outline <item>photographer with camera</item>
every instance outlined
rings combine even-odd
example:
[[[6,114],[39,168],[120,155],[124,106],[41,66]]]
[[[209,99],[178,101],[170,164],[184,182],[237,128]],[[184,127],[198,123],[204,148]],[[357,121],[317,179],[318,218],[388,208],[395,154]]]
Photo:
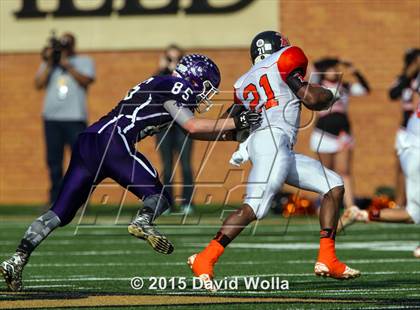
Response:
[[[182,175],[183,183],[181,207],[181,211],[188,214],[193,213],[192,199],[193,189],[193,175],[192,171],[191,158],[193,142],[185,133],[181,127],[174,123],[167,130],[163,130],[156,135],[158,148],[160,153],[163,164],[163,183],[167,186],[167,190],[170,196],[173,197],[173,190],[171,186],[174,177],[176,165],[180,162],[182,167]],[[156,75],[171,75],[179,61],[183,56],[183,52],[181,48],[175,44],[171,44],[166,48],[159,61],[159,68]],[[174,157],[177,153],[178,155],[174,163]],[[175,210],[169,210],[170,213]]]
[[[63,157],[65,145],[73,146],[79,133],[83,131],[87,125],[87,118],[86,95],[88,87],[95,79],[95,68],[93,60],[89,57],[82,55],[78,55],[75,50],[75,38],[73,34],[69,33],[64,33],[60,38],[56,38],[54,33],[49,40],[49,44],[41,51],[42,62],[36,75],[35,80],[35,88],[46,90],[44,101],[43,115],[46,145],[47,161],[51,183],[50,194],[50,204],[54,201],[58,194],[59,187],[63,174]]]

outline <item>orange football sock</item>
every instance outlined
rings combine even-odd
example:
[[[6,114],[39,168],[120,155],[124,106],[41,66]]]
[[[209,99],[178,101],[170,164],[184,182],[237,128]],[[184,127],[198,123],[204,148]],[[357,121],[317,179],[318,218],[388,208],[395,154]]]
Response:
[[[217,241],[215,240],[211,240],[209,244],[207,246],[203,251],[199,253],[199,255],[205,257],[211,261],[213,263],[217,262],[218,258],[222,255],[224,251],[224,247]]]
[[[323,263],[329,267],[331,271],[331,272],[339,274],[343,273],[345,270],[346,266],[344,263],[340,262],[336,256],[335,249],[335,240],[332,238],[325,237],[320,239],[320,247],[317,261]]]

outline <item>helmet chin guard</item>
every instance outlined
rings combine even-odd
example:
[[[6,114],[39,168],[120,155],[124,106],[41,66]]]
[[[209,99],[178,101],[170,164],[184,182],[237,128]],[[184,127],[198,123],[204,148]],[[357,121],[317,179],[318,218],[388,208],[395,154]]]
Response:
[[[196,96],[196,101],[197,103],[195,109],[198,113],[204,113],[210,110],[211,107],[213,106],[212,97],[219,93],[219,90],[215,87],[213,85],[210,81],[207,80],[203,82],[203,91]]]

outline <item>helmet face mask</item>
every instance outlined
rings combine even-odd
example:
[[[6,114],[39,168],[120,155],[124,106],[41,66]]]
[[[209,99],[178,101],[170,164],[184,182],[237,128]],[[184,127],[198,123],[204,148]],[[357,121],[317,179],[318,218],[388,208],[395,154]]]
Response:
[[[198,113],[204,113],[210,110],[210,108],[213,106],[213,102],[211,101],[212,97],[219,93],[219,90],[208,80],[207,80],[203,82],[203,91],[196,96],[196,106],[195,108]]]

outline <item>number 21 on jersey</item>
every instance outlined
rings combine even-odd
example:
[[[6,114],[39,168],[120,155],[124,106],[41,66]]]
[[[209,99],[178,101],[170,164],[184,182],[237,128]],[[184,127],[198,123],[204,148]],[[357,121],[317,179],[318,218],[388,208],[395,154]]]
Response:
[[[261,109],[262,105],[267,109],[272,108],[270,107],[278,106],[278,102],[275,98],[275,96],[271,86],[269,82],[267,74],[265,74],[260,77],[259,86],[262,87],[267,98],[266,102],[262,102],[256,86],[251,83],[246,86],[243,91],[243,96],[244,100],[248,100],[250,94],[252,94],[253,99],[249,102],[249,108],[252,110]]]

